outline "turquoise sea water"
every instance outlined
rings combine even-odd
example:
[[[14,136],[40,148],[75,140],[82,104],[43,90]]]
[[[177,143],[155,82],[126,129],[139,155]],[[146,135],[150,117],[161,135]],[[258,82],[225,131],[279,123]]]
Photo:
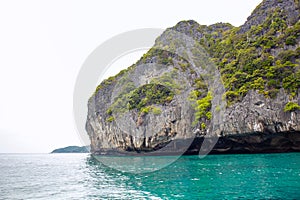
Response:
[[[95,160],[88,154],[0,154],[0,199],[300,199],[300,153],[289,153],[287,154],[229,155],[211,155],[201,159],[197,156],[184,156],[165,168],[152,173],[144,173],[140,174],[124,173],[107,167]],[[161,156],[155,159],[163,159]]]

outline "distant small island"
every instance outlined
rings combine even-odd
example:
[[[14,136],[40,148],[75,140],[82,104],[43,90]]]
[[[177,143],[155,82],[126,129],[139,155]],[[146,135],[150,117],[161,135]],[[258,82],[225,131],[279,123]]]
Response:
[[[88,146],[67,146],[69,147],[59,148],[54,150],[50,153],[89,153],[90,147]]]

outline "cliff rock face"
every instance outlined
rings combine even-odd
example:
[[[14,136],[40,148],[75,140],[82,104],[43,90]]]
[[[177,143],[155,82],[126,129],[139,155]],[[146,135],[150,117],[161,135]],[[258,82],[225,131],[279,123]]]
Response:
[[[226,109],[225,116],[226,121],[223,130],[223,135],[249,133],[258,132],[271,134],[280,132],[299,131],[300,129],[300,118],[299,111],[284,112],[284,107],[289,101],[289,96],[282,89],[276,98],[274,99],[267,98],[263,95],[258,93],[254,91],[250,91],[243,99],[243,100]],[[297,96],[298,104],[300,103],[300,100]]]
[[[126,70],[122,71],[117,75],[102,82],[88,102],[88,113],[86,125],[86,129],[91,141],[91,153],[98,154],[136,152],[143,153],[161,150],[167,154],[178,153],[198,153],[204,138],[220,137],[212,153],[271,152],[300,151],[300,100],[299,96],[300,78],[299,62],[300,56],[299,43],[300,39],[299,4],[298,0],[265,0],[255,9],[245,24],[240,27],[234,27],[227,23],[220,23],[209,26],[203,26],[192,20],[180,22],[175,26],[166,30],[155,42],[155,46],[137,62]]]
[[[278,9],[285,15],[287,23],[290,26],[296,23],[299,19],[299,7],[300,9],[299,1],[295,0],[265,0],[258,6],[257,7],[247,19],[247,22],[243,25],[242,26],[240,32],[246,32],[250,30],[252,26],[256,26],[264,23],[271,13]]]

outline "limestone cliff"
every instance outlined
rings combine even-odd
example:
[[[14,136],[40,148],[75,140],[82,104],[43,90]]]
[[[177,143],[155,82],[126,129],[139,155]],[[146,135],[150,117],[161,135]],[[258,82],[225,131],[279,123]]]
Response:
[[[235,27],[227,23],[220,23],[209,26],[201,25],[192,20],[179,22],[176,26],[168,29],[155,41],[155,45],[138,61],[126,70],[122,71],[117,75],[102,82],[88,102],[88,113],[86,125],[86,129],[91,141],[91,152],[95,154],[105,154],[109,152],[137,152],[141,153],[152,152],[162,149],[168,154],[177,153],[194,153],[198,152],[204,137],[221,137],[212,152],[272,152],[295,151],[300,150],[300,100],[299,96],[300,78],[300,70],[299,66],[300,52],[299,44],[300,40],[299,1],[295,0],[265,0],[255,9],[243,26]]]

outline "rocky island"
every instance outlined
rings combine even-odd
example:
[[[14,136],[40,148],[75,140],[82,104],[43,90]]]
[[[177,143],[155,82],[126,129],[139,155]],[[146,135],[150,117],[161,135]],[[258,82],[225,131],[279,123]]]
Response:
[[[89,153],[89,149],[91,149],[87,146],[66,146],[68,147],[60,148],[56,149],[51,152],[52,153]]]
[[[300,24],[299,17],[300,11],[299,0],[264,0],[252,13],[241,27],[235,27],[228,23],[219,23],[208,26],[199,24],[192,20],[180,22],[173,27],[167,29],[161,36],[156,39],[155,44],[141,59],[127,69],[101,83],[89,100],[86,127],[91,143],[91,153],[105,155],[112,154],[147,155],[198,154],[204,141],[212,146],[210,153],[248,153],[300,151],[300,101],[299,97],[300,79],[300,68],[299,64],[300,54]]]

